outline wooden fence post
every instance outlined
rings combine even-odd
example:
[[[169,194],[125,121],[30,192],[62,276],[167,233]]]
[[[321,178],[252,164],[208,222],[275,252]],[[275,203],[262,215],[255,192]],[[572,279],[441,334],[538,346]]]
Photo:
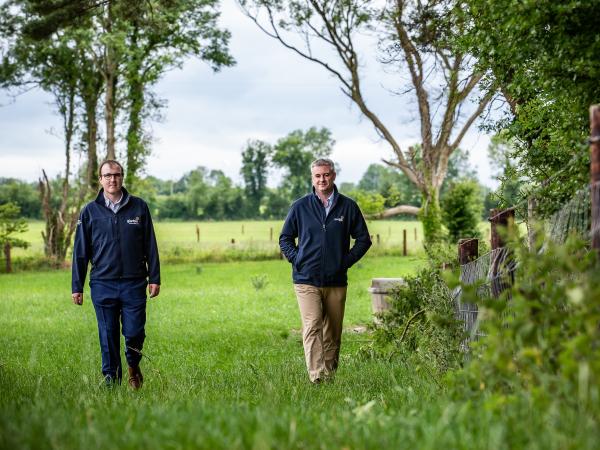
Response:
[[[200,238],[200,230],[199,225],[196,225],[196,234],[197,242],[199,242]]]
[[[502,227],[505,231],[510,222],[514,222],[514,217],[515,213],[514,209],[510,208],[505,210],[499,209],[490,209],[491,235],[491,246],[492,250],[503,247],[507,244],[503,241],[500,230]]]
[[[414,238],[415,242],[418,240],[417,235],[417,228],[414,228]]]
[[[270,227],[270,240],[272,243],[273,239],[273,227]]]
[[[12,271],[11,258],[11,246],[10,242],[6,241],[4,246],[4,250],[6,267],[6,273],[11,273]]]
[[[591,230],[592,234],[591,238],[592,246],[600,256],[600,164],[600,105],[592,105],[590,108],[590,126],[591,134],[590,139],[591,165],[590,169],[591,173]]]
[[[376,234],[376,240],[378,246],[380,243],[380,234]]]
[[[407,233],[406,229],[403,229],[403,256],[407,256]]]
[[[466,239],[460,239],[458,243],[458,260],[460,265],[464,265],[478,258],[478,239],[472,238],[468,238]]]

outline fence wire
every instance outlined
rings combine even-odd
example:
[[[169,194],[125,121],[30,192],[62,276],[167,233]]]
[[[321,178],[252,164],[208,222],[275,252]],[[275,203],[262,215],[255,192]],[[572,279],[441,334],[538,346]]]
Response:
[[[499,298],[502,293],[511,287],[514,282],[514,275],[518,264],[509,248],[503,247],[494,250],[460,267],[460,278],[461,286],[475,286],[477,299],[492,301]],[[553,215],[546,221],[546,236],[554,242],[560,244],[564,243],[569,235],[575,234],[586,240],[590,240],[594,234],[600,233],[600,229],[593,229],[592,225],[591,200],[592,196],[597,197],[600,190],[600,183],[596,182],[581,189]],[[484,335],[479,328],[478,305],[461,301],[462,287],[458,286],[453,293],[457,318],[463,322],[463,328],[468,336],[462,345],[463,351],[468,352],[470,342],[477,340]],[[509,310],[504,314],[512,314]]]
[[[476,296],[481,299],[489,299],[498,298],[502,292],[512,285],[516,263],[509,248],[503,247],[491,251],[475,260],[461,266],[460,277],[461,286],[469,286],[476,285]],[[464,330],[468,336],[467,340],[462,344],[463,350],[468,350],[468,344],[484,335],[479,328],[478,321],[479,317],[477,304],[460,301],[462,288],[458,287],[454,294],[457,318],[462,321]]]

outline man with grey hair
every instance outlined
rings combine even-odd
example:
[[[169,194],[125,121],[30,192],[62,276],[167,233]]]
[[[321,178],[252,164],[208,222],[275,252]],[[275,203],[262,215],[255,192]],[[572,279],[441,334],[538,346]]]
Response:
[[[371,239],[363,216],[357,204],[349,198],[339,193],[334,183],[336,176],[334,161],[326,158],[318,158],[311,165],[313,191],[294,202],[286,218],[279,240],[281,250],[293,267],[293,281],[302,321],[304,353],[310,381],[316,384],[333,375],[338,365],[347,288],[347,270],[365,254],[371,245]],[[350,238],[355,239],[354,247],[350,248]]]

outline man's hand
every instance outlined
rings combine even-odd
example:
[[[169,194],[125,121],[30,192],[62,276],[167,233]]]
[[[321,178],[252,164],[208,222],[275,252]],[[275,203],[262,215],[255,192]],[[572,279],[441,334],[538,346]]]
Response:
[[[160,285],[158,284],[149,284],[148,289],[150,298],[156,297],[159,295],[160,289]]]
[[[72,293],[72,299],[74,304],[78,305],[82,305],[83,303],[83,293]]]

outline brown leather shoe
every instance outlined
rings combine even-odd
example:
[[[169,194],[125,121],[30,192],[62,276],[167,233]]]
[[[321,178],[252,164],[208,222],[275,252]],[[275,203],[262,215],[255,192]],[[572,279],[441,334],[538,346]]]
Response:
[[[139,366],[133,368],[131,367],[128,368],[129,376],[128,384],[135,390],[137,390],[141,388],[143,384],[143,376],[139,367]]]

